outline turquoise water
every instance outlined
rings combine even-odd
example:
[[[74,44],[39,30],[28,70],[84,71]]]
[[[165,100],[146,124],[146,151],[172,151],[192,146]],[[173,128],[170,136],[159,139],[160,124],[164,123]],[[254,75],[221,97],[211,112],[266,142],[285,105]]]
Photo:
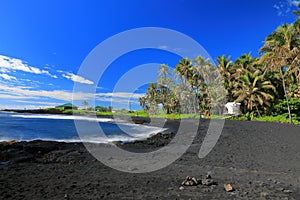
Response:
[[[37,139],[70,142],[81,142],[79,141],[98,143],[106,143],[114,141],[131,141],[144,139],[156,133],[161,132],[165,129],[140,125],[119,123],[115,123],[112,119],[97,118],[92,118],[80,116],[50,115],[26,114],[8,113],[2,112],[0,115],[0,141],[14,140],[21,141],[29,141]],[[77,119],[84,128],[84,133],[81,133],[79,138],[74,121]],[[93,128],[95,124],[102,128],[100,133],[98,129]]]

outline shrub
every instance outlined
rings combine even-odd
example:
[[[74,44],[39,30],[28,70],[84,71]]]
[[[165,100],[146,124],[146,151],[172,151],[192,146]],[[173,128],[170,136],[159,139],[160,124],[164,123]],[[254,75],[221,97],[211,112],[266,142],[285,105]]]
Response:
[[[295,118],[300,119],[300,99],[296,98],[290,98],[289,101],[291,112],[291,113]],[[279,100],[279,101],[274,107],[274,112],[273,110],[275,116],[280,115],[288,114],[288,112],[287,103],[285,99],[283,100]]]

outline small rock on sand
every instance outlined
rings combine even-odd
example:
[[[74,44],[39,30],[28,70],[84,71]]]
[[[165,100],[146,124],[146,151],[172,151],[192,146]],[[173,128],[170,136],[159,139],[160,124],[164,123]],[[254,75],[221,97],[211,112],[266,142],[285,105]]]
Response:
[[[195,186],[199,184],[196,178],[195,177],[191,177],[187,176],[185,180],[183,181],[181,185],[188,186]]]
[[[228,192],[233,192],[234,190],[234,189],[231,184],[225,184],[224,187],[227,193]]]

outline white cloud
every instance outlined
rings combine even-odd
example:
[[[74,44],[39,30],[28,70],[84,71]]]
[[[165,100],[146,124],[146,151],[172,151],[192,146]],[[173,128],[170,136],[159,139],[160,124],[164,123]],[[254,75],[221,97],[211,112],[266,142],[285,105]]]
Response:
[[[25,105],[27,106],[21,105],[16,105],[8,104],[10,105],[4,104],[0,104],[0,109],[21,109],[19,110],[26,109],[35,109],[46,108],[50,106],[44,105],[45,106],[31,105]]]
[[[171,51],[174,52],[172,51],[177,52],[185,52],[180,48],[176,47],[172,47],[165,45],[161,45],[157,47],[160,48],[158,49],[169,51]]]
[[[1,92],[0,97],[0,99],[3,99],[1,100],[6,99],[32,99],[32,97],[21,96],[9,94],[2,94]]]
[[[43,97],[61,100],[65,101],[78,100],[84,100],[91,99],[95,96],[94,95],[90,93],[79,92],[75,93],[67,91],[61,90],[54,90],[50,91],[44,90],[30,90],[25,88],[19,87],[11,87],[3,85],[0,85],[0,98],[3,99],[25,99],[32,98],[34,99]],[[6,95],[2,95],[3,93],[7,93]]]
[[[48,105],[55,106],[60,104],[53,102],[38,101],[35,101],[21,100],[14,100],[14,102],[22,103],[31,104],[38,105],[36,104],[41,105],[46,105],[50,106]]]
[[[57,75],[52,75],[46,68],[42,69],[30,66],[26,63],[19,59],[9,57],[0,55],[0,99],[6,103],[10,101],[12,106],[16,103],[23,103],[28,109],[28,106],[44,106],[54,105],[57,103],[51,102],[52,100],[67,101],[73,101],[92,100],[110,102],[117,103],[128,104],[129,100],[135,103],[134,99],[135,100],[144,95],[145,94],[134,94],[127,92],[123,92],[94,93],[77,92],[67,91],[62,89],[56,90],[51,90],[39,89],[34,84],[40,85],[44,84],[36,80],[31,80],[12,76],[10,73],[20,71],[35,74],[44,74],[52,77],[57,79]],[[83,77],[70,72],[59,70],[55,71],[60,74],[60,76],[78,83],[86,84],[90,85],[94,84],[94,82]],[[30,86],[26,86],[28,85],[23,82],[30,82]],[[101,87],[97,87],[97,89],[104,89]],[[20,84],[16,85],[17,81]],[[20,106],[19,104],[14,106]]]
[[[133,104],[138,104],[137,98],[144,96],[144,94],[138,93],[140,94],[135,94],[128,92],[119,92],[111,93],[113,92],[103,93],[95,93],[97,94],[80,92],[73,93],[72,91],[56,90],[46,91],[48,90],[35,90],[29,87],[23,86],[10,87],[10,86],[4,84],[0,84],[0,99],[5,102],[12,102],[9,107],[5,106],[3,107],[0,103],[0,107],[7,108],[17,108],[21,105],[14,105],[13,102],[20,103],[24,104],[26,108],[37,108],[45,106],[47,107],[52,106],[57,104],[53,102],[51,102],[53,98],[54,102],[56,100],[69,102],[72,101],[93,100],[105,102],[111,102],[115,107],[122,106],[129,106],[129,100]],[[24,109],[24,105],[19,108]]]
[[[279,1],[277,4],[273,5],[273,9],[274,7],[277,11],[278,16],[283,16],[287,14],[287,13],[291,13],[291,12],[293,9],[293,7],[297,7],[299,5],[300,1],[298,0],[286,0],[284,1]]]
[[[116,92],[112,93],[111,92],[107,93],[96,93],[95,95],[99,97],[105,97],[120,98],[131,99],[129,98],[133,99],[137,99],[144,96],[146,94],[139,94],[127,92]]]
[[[110,102],[119,103],[128,104],[129,101],[125,99],[114,98],[102,97],[97,97],[99,98],[95,98],[99,101],[106,102]]]
[[[276,4],[272,6],[274,7],[274,8],[278,10],[281,8]]]
[[[158,46],[159,49],[167,50],[168,48],[168,46],[164,45]]]
[[[6,73],[10,70],[4,68],[0,68],[0,72],[2,73]]]
[[[6,56],[0,55],[0,71],[3,72],[7,72],[11,70],[16,71],[21,71],[36,74],[45,74],[51,77],[56,78],[58,77],[49,73],[51,72],[44,70],[40,69],[35,67],[29,66],[23,61],[19,59],[13,58]]]
[[[67,72],[64,74],[62,74],[63,77],[73,81],[76,82],[86,84],[93,84],[95,83],[82,77],[74,74],[72,73]],[[63,72],[59,70],[58,72]]]
[[[297,7],[300,3],[300,1],[294,0],[289,0],[289,4]]]
[[[6,80],[16,80],[16,77],[8,75],[9,74],[0,74],[0,78],[1,77]]]
[[[95,99],[99,101],[108,102],[117,103],[125,105],[128,105],[129,103],[129,101],[134,104],[139,102],[136,100],[146,94],[138,94],[127,92],[115,92],[113,93],[109,92],[107,93],[96,93],[95,95]]]

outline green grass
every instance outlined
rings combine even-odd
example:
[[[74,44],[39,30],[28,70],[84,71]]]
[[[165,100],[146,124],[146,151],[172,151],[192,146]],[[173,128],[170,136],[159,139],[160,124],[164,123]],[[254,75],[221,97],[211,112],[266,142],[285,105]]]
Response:
[[[123,116],[127,116],[136,117],[134,116],[143,117],[157,118],[166,119],[198,119],[200,118],[200,114],[166,114],[161,110],[156,114],[150,114],[142,110],[133,111],[131,112],[123,110],[117,110],[119,111],[111,112],[96,112],[97,115],[110,115]],[[219,119],[223,118],[223,116],[213,115],[211,115],[211,118],[215,119]]]
[[[274,122],[286,123],[289,123],[289,118],[285,116],[287,115],[279,115],[277,116],[271,116],[255,117],[253,120],[261,121]],[[294,116],[293,121],[293,123],[296,124],[300,124],[300,120],[299,122]]]
[[[254,117],[250,120],[259,121],[270,122],[285,123],[289,123],[289,120],[288,115],[284,114],[285,115],[270,116]],[[240,115],[242,116],[237,116],[229,118],[227,119],[230,120],[242,120],[244,121],[249,119],[244,115]],[[295,116],[293,116],[293,124],[300,124],[300,119]]]
[[[97,110],[96,115],[113,115],[113,113],[111,112],[102,112],[98,111]]]
[[[149,114],[143,110],[131,111],[131,112],[124,110],[117,110],[119,111],[111,112],[96,112],[96,115],[105,115],[109,116],[113,115],[120,116],[127,116],[136,117],[134,116],[143,117],[157,118],[166,119],[198,119],[200,118],[200,114],[166,114],[161,110],[156,114]],[[261,121],[270,122],[289,123],[289,119],[287,114],[282,114],[284,115],[270,116],[254,117],[250,120]],[[60,111],[65,114],[71,114],[71,113],[75,114],[84,115],[91,113],[95,113],[94,111],[80,110],[63,110],[60,108],[46,108],[47,111],[56,110]],[[239,116],[234,116],[226,119],[229,120],[249,120],[246,115],[241,115]],[[296,124],[300,124],[300,118],[294,115],[293,118],[293,123]],[[224,117],[224,116],[213,115],[212,114],[210,118],[215,119],[220,119]]]
[[[136,117],[134,116],[143,117],[159,118],[166,119],[164,118],[171,119],[175,119],[192,118],[200,118],[200,115],[198,114],[166,114],[162,111],[158,111],[160,112],[157,114],[150,114],[142,110],[133,111],[131,112],[123,110],[118,110],[120,111],[110,112],[96,112],[97,115],[110,115],[123,116],[127,116]]]
[[[77,110],[67,109],[69,110],[64,110],[63,113],[66,114],[72,114],[70,113],[83,115],[85,114],[88,114],[88,111],[86,110]]]
[[[62,108],[46,108],[43,110],[50,111],[61,111],[61,112],[65,110]]]

